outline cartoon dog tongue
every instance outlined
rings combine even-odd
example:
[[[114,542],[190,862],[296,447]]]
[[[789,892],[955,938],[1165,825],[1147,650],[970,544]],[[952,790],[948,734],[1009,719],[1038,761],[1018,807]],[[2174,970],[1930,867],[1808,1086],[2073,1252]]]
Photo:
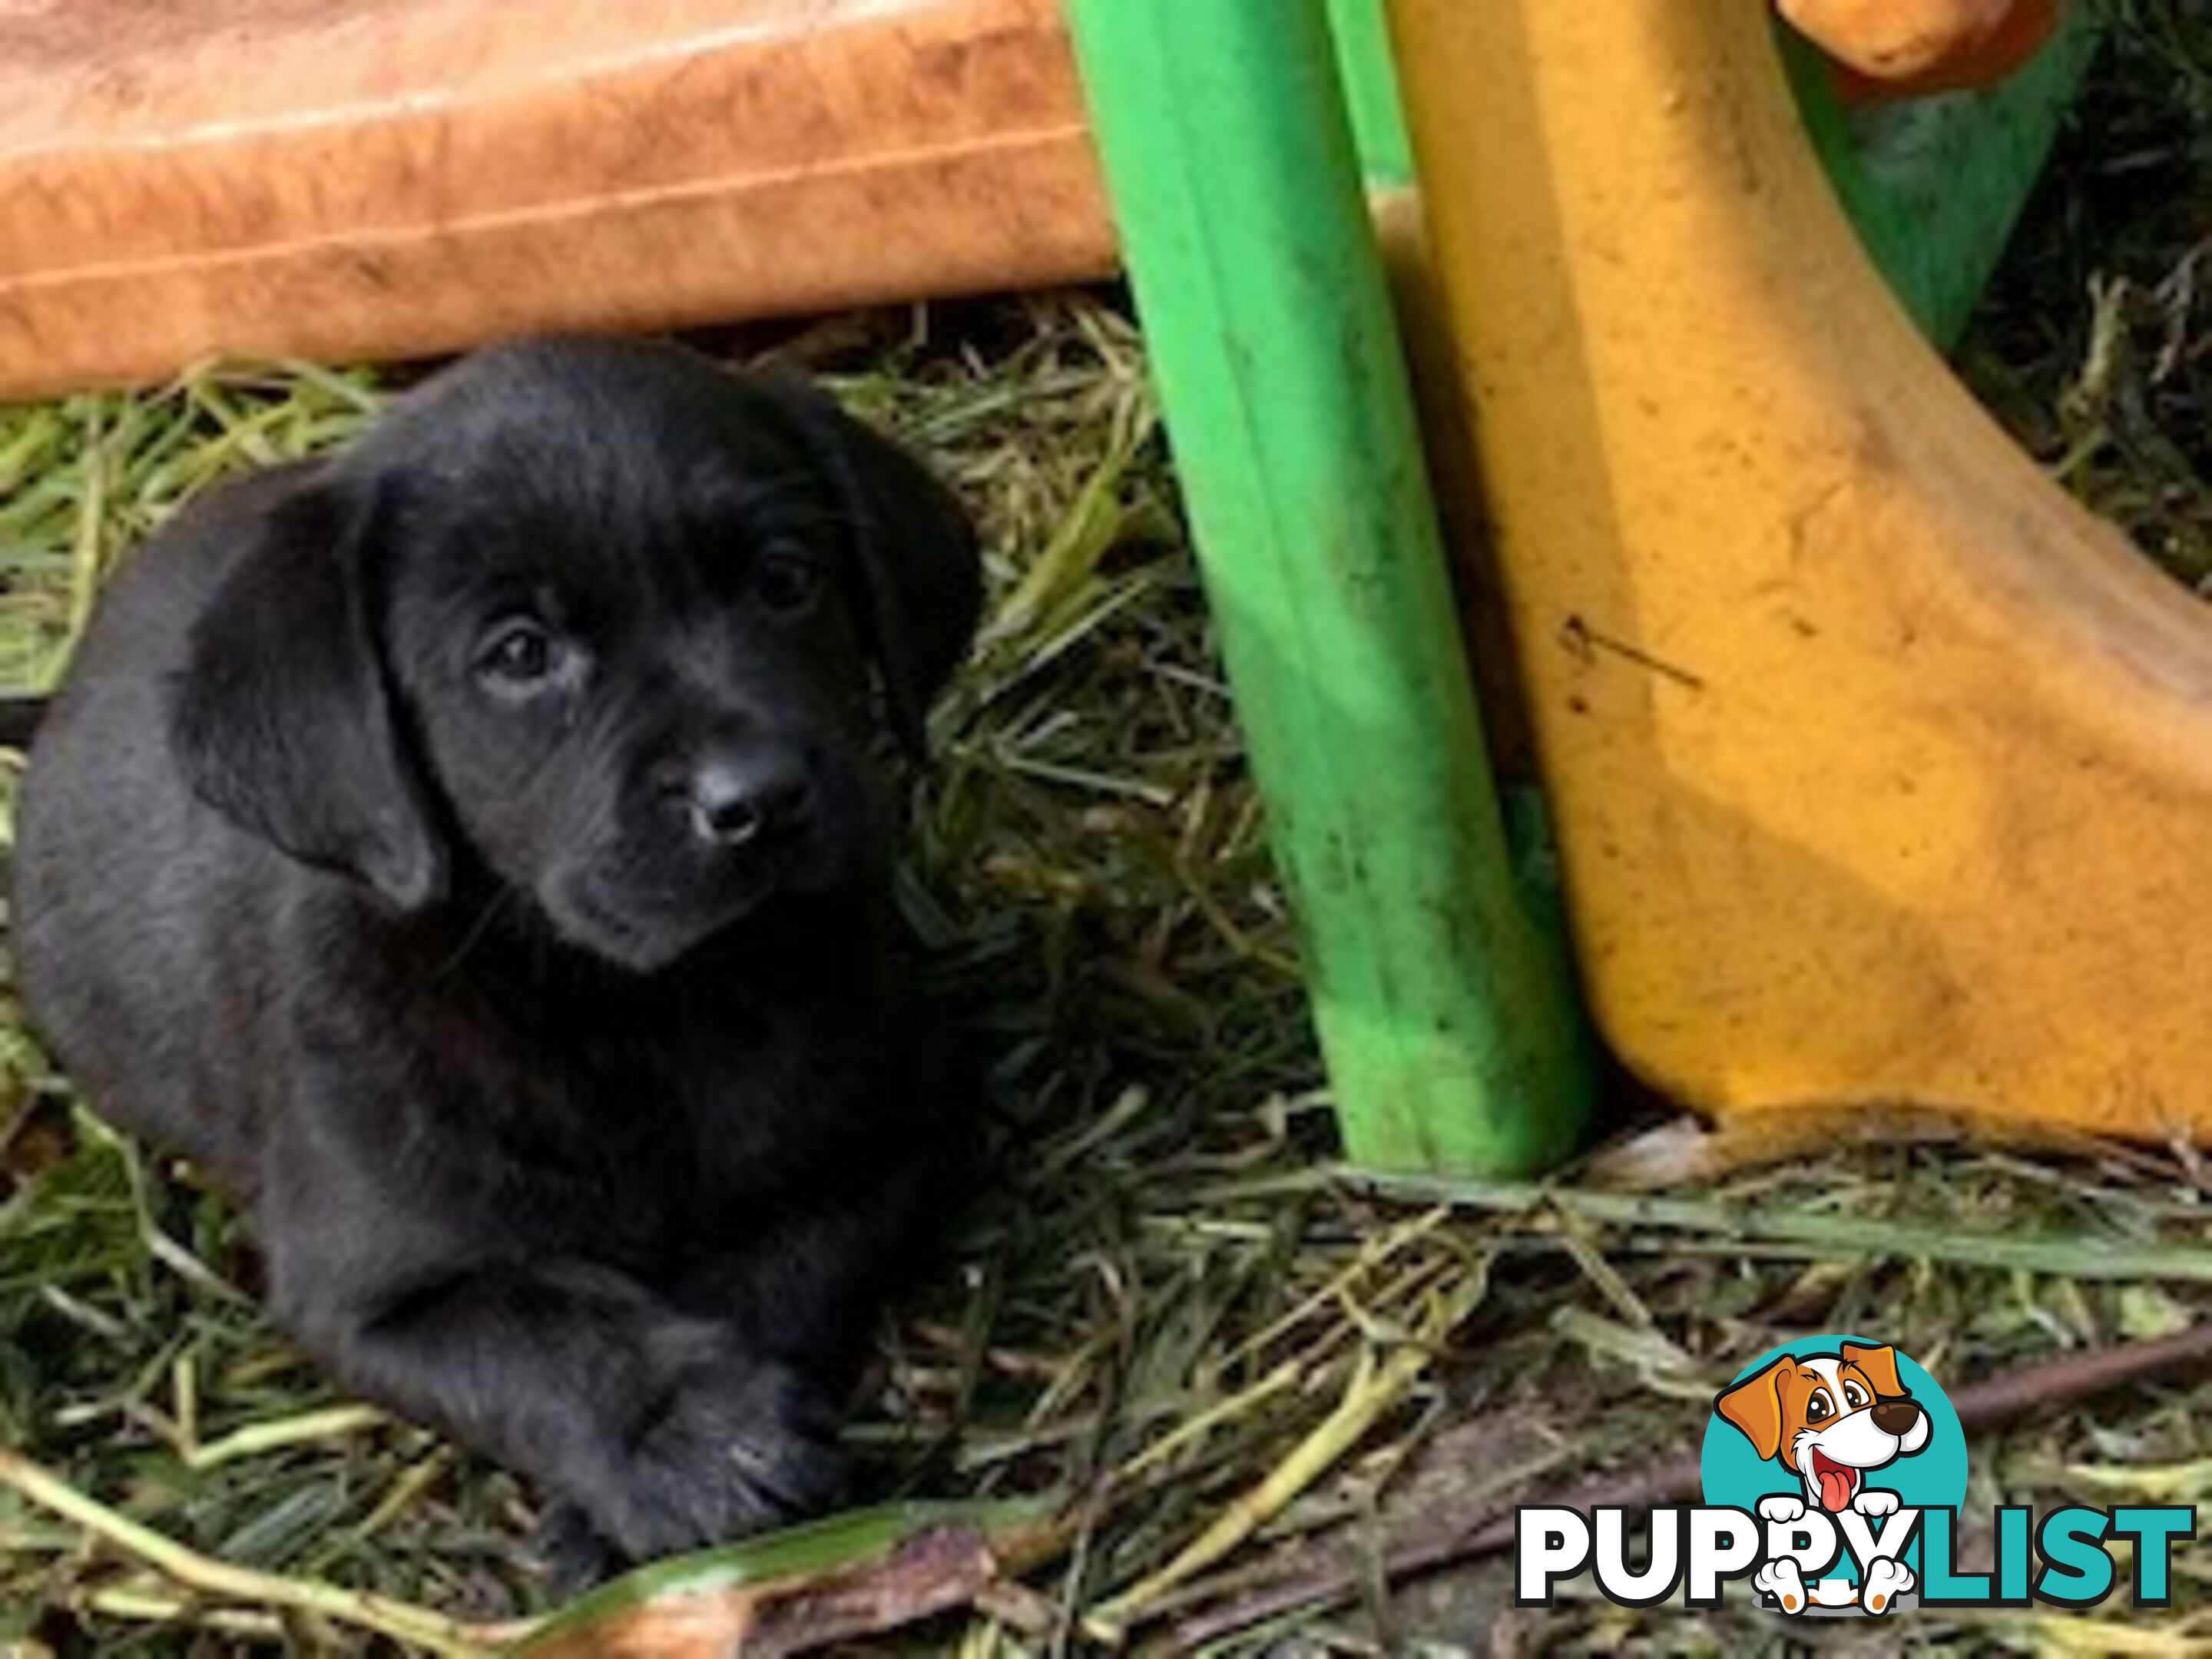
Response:
[[[1856,1483],[1855,1472],[1845,1466],[1837,1463],[1816,1449],[1813,1452],[1813,1472],[1819,1487],[1823,1507],[1829,1511],[1842,1512],[1849,1507]]]

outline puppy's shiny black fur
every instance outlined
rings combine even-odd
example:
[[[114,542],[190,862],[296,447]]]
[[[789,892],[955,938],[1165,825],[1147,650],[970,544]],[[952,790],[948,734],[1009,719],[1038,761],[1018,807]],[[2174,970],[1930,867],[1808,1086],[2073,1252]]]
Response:
[[[14,912],[21,975],[34,1018],[98,1110],[207,1169],[246,1201],[264,1248],[272,1312],[343,1384],[488,1452],[562,1498],[570,1539],[637,1559],[726,1537],[822,1505],[838,1491],[836,1424],[881,1296],[942,1208],[962,1121],[902,989],[888,906],[889,735],[917,744],[926,704],[967,646],[979,602],[975,543],[957,505],[921,465],[799,386],[732,377],[672,348],[554,340],[486,351],[427,383],[335,459],[267,472],[197,503],[133,557],[108,592],[35,745],[21,806]]]

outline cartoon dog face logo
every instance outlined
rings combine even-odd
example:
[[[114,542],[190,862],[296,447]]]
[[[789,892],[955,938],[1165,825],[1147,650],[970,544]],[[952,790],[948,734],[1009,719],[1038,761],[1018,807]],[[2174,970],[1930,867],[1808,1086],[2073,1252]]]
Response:
[[[1843,1343],[1836,1354],[1784,1355],[1719,1394],[1715,1401],[1716,1413],[1746,1435],[1764,1461],[1778,1462],[1802,1480],[1807,1504],[1836,1514],[1853,1508],[1864,1490],[1867,1474],[1923,1449],[1931,1433],[1929,1416],[1900,1382],[1894,1348]]]

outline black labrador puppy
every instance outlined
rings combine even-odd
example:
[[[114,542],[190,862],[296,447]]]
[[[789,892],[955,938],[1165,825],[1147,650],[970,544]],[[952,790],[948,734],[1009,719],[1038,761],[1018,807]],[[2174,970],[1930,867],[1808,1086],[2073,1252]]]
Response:
[[[672,347],[557,339],[489,349],[428,380],[335,459],[273,470],[196,502],[132,558],[108,592],[34,746],[21,805],[14,914],[23,987],[36,1022],[100,1112],[208,1170],[247,1203],[264,1253],[272,1312],[343,1385],[490,1454],[553,1493],[568,1543],[635,1559],[724,1538],[823,1506],[839,1488],[836,1428],[882,1296],[942,1209],[963,1119],[901,984],[889,900],[891,735],[917,745],[927,703],[969,644],[980,598],[970,525],[923,466],[798,384],[734,377]]]

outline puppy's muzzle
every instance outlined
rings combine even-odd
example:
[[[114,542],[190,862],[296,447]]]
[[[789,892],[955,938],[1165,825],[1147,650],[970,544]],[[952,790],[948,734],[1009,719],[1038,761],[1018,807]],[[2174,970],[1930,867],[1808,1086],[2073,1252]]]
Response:
[[[702,843],[717,848],[740,848],[801,828],[811,812],[812,789],[803,756],[787,745],[752,744],[710,750],[696,760],[676,793],[677,804],[692,836]]]
[[[1923,1408],[1914,1399],[1901,1397],[1881,1398],[1871,1409],[1871,1419],[1875,1427],[1887,1434],[1902,1438],[1911,1431],[1923,1414]]]

